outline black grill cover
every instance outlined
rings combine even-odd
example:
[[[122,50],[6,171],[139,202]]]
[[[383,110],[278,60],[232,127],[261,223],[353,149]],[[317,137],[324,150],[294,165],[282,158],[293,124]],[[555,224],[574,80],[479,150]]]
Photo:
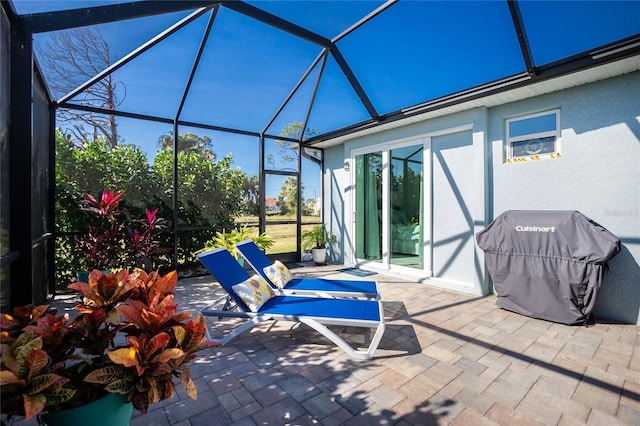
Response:
[[[485,261],[497,295],[497,305],[505,309],[533,317],[568,324],[577,324],[585,321],[592,313],[603,277],[605,263],[620,251],[620,240],[604,228],[577,211],[505,211],[476,236],[479,247],[485,251]]]

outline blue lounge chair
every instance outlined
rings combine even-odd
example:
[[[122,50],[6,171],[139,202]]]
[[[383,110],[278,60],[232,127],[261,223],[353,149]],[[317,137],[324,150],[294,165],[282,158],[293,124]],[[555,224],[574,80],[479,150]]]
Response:
[[[385,329],[382,301],[297,296],[285,295],[273,295],[254,313],[233,288],[238,284],[243,283],[252,278],[224,247],[197,254],[198,258],[203,264],[217,279],[219,283],[234,301],[238,310],[234,311],[211,309],[212,305],[199,310],[204,316],[244,318],[248,320],[221,339],[210,340],[224,344],[263,321],[271,320],[299,322],[307,325],[319,332],[355,359],[370,359],[377,348]],[[376,330],[367,350],[356,350],[327,327],[329,325],[359,327]],[[264,284],[268,289],[268,284]]]
[[[378,300],[380,297],[376,281],[364,280],[341,280],[317,278],[292,278],[282,289],[283,294],[291,294],[309,296],[352,298],[373,299]],[[265,268],[271,266],[273,263],[252,240],[246,240],[236,244],[236,248],[242,255],[250,266],[269,283],[276,287],[275,283],[269,278],[265,272]]]

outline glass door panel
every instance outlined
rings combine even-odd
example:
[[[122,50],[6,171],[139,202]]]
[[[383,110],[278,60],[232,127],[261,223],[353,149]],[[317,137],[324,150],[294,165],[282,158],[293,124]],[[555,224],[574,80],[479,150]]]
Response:
[[[391,222],[390,227],[390,264],[395,265],[423,269],[424,249],[423,238],[424,220],[423,183],[424,179],[423,162],[423,145],[415,145],[396,149],[390,151],[391,164],[390,173],[390,193],[391,205],[390,218]]]
[[[322,222],[322,177],[323,173],[322,168],[322,151],[314,148],[304,147],[303,150],[301,166],[302,197],[303,201],[302,207],[302,223],[318,223]]]
[[[356,225],[356,258],[371,261],[382,262],[382,218],[383,210],[382,171],[382,152],[375,152],[356,156],[356,203],[355,207]]]
[[[265,234],[274,239],[274,244],[266,250],[266,254],[297,253],[297,230],[296,232],[297,226],[294,222],[287,224],[267,224],[265,228]]]
[[[265,181],[266,195],[265,199],[266,219],[266,223],[287,221],[297,223],[297,211],[298,207],[297,200],[297,194],[298,178],[294,175],[285,175],[265,172]]]

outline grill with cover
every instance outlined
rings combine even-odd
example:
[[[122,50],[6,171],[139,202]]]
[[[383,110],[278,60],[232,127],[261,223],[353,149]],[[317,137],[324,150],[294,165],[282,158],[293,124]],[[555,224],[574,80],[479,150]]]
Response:
[[[505,211],[476,236],[478,245],[485,253],[485,261],[498,297],[496,304],[502,308],[532,317],[568,324],[584,323],[593,311],[607,262],[620,251],[619,239],[603,227],[577,211],[513,211]]]

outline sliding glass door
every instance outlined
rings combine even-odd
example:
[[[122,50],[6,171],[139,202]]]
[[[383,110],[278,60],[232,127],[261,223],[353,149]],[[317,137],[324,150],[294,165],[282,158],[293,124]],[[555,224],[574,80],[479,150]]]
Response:
[[[390,252],[390,264],[401,265],[413,268],[423,269],[424,248],[423,240],[424,217],[423,186],[424,177],[423,166],[423,147],[420,145],[394,149],[390,151],[391,166],[390,171],[390,198],[391,202],[390,221],[390,235],[391,239]]]
[[[356,156],[356,199],[355,203],[356,245],[356,258],[364,260],[378,262],[382,261],[382,211],[383,207],[382,178],[382,154],[378,152]]]
[[[358,263],[372,263],[386,269],[403,269],[410,268],[421,271],[425,269],[425,220],[424,183],[425,179],[424,162],[424,145],[422,141],[418,143],[399,145],[384,149],[355,155],[355,170],[354,174],[355,188],[354,206],[355,256]]]

